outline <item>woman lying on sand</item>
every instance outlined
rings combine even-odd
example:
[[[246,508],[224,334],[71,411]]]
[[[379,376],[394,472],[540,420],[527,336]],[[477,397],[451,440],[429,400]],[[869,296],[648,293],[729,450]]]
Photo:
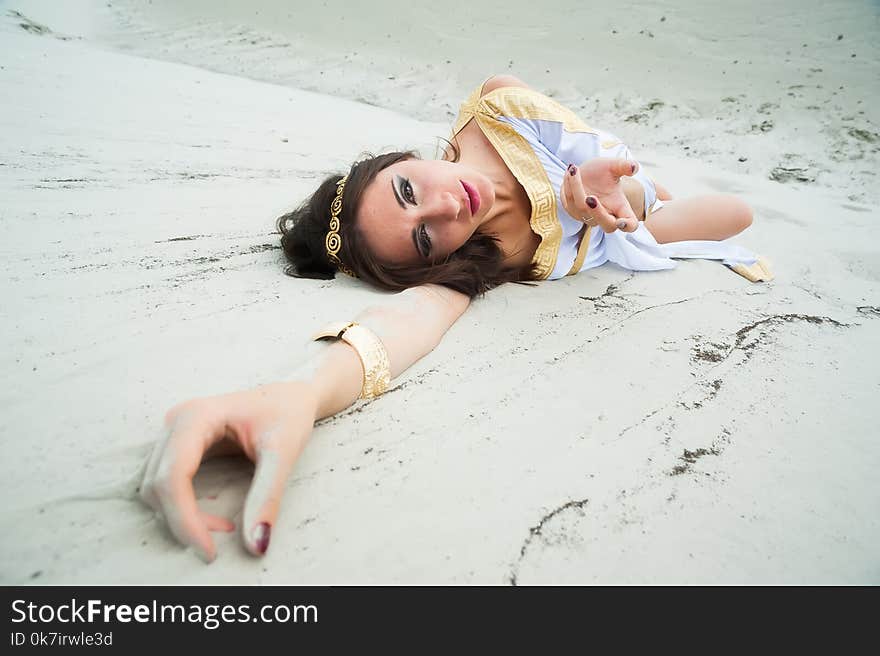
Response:
[[[511,76],[492,76],[464,102],[453,132],[453,140],[441,160],[422,160],[410,152],[390,153],[356,163],[345,176],[331,175],[299,209],[278,219],[282,242],[293,276],[332,278],[337,270],[397,294],[357,315],[323,328],[315,337],[324,340],[290,379],[241,392],[187,401],[172,408],[166,416],[166,438],[153,449],[140,490],[143,500],[164,517],[175,536],[210,562],[217,555],[210,531],[234,531],[231,521],[200,511],[191,482],[204,457],[242,452],[257,465],[240,526],[247,549],[258,556],[266,552],[290,471],[309,438],[315,422],[347,408],[359,398],[374,398],[386,390],[388,382],[432,350],[468,306],[471,299],[502,283],[555,279],[609,262],[634,270],[668,269],[675,266],[672,258],[717,258],[751,281],[771,279],[768,270],[749,251],[724,241],[751,225],[752,212],[746,203],[730,195],[707,195],[674,200],[665,188],[648,177],[624,145],[612,135],[586,126],[575,114]]]

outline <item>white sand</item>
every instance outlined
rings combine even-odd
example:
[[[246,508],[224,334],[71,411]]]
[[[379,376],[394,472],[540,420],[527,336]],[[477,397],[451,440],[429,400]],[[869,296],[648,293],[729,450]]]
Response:
[[[69,0],[63,13],[52,0],[25,2],[38,21],[42,18],[129,52],[393,108],[423,120],[450,122],[460,102],[484,76],[510,71],[577,110],[591,123],[616,131],[633,149],[651,148],[713,164],[724,171],[783,180],[807,180],[851,201],[880,203],[877,174],[880,167],[880,38],[880,9],[876,3],[845,0],[660,0],[620,3],[569,2],[538,10],[533,0],[447,0],[375,0],[342,4],[320,0],[254,0],[218,3],[214,0]]]
[[[54,17],[43,2],[12,2],[0,20],[0,220],[3,230],[3,436],[0,583],[370,583],[704,582],[880,583],[880,498],[876,400],[880,385],[880,248],[869,171],[850,189],[769,181],[765,170],[737,173],[713,156],[688,158],[661,143],[639,150],[641,161],[675,192],[734,191],[756,207],[756,225],[738,240],[773,259],[778,279],[754,286],[713,262],[685,262],[672,272],[634,274],[609,266],[534,289],[509,284],[475,303],[434,352],[400,378],[396,389],[376,402],[321,423],[295,471],[268,556],[260,561],[244,553],[237,533],[219,537],[220,557],[209,567],[175,544],[147,509],[131,499],[136,475],[168,406],[188,397],[240,388],[281,377],[296,361],[309,332],[323,321],[349,315],[381,295],[351,280],[307,281],[284,278],[271,221],[363,150],[394,146],[429,147],[447,127],[355,102],[108,50],[79,35],[107,40],[119,16],[101,3]],[[196,485],[205,506],[238,520],[251,468],[238,461],[206,466]],[[712,149],[739,151],[732,117],[711,134]],[[824,163],[834,180],[877,157],[868,147],[861,164]],[[608,124],[600,126],[650,142],[641,123]],[[665,111],[682,127],[692,123],[670,90]],[[830,124],[842,119],[829,108],[816,114]],[[821,102],[819,90],[801,90],[805,101]],[[51,28],[44,32],[9,9]],[[808,148],[827,148],[818,136]]]

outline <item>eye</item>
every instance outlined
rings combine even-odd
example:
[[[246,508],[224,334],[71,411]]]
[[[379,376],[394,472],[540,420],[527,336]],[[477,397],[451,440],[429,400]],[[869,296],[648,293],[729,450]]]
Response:
[[[427,232],[426,226],[422,224],[419,229],[419,242],[423,253],[427,258],[430,254],[431,246],[431,240]]]
[[[402,195],[405,200],[411,204],[415,204],[414,192],[409,180],[404,179],[401,188]]]

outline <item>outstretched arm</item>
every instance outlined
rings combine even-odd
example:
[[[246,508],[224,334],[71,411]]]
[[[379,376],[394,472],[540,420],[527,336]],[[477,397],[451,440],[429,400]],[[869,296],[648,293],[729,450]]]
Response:
[[[462,315],[469,305],[469,297],[440,285],[422,285],[391,296],[388,300],[362,311],[354,320],[372,331],[383,343],[389,356],[392,379],[396,377],[435,348],[451,325]],[[343,342],[336,342],[323,349],[318,344],[318,351],[313,358],[297,370],[293,378],[308,383],[314,388],[319,400],[317,419],[330,416],[348,407],[357,400],[363,379],[363,367],[355,350]]]
[[[355,349],[341,340],[330,344],[314,343],[312,353],[287,381],[268,384],[249,390],[187,401],[172,408],[166,416],[165,438],[153,449],[140,489],[141,498],[164,517],[177,540],[194,548],[207,563],[217,557],[210,531],[234,531],[234,525],[227,519],[200,511],[191,482],[205,456],[241,451],[256,463],[254,478],[246,500],[241,530],[246,547],[257,556],[266,551],[285,488],[286,479],[310,435],[315,421],[341,411],[357,401],[363,380],[363,367]],[[392,379],[432,350],[469,305],[467,296],[441,286],[427,285],[411,288],[361,312],[354,320],[374,332],[387,349]]]

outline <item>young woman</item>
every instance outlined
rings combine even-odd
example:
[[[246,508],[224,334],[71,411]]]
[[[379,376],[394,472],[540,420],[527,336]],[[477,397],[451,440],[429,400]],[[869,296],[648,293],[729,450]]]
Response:
[[[717,258],[751,281],[770,279],[769,271],[750,252],[724,241],[752,224],[752,211],[743,201],[725,194],[673,200],[666,189],[646,176],[625,145],[612,135],[586,126],[574,113],[510,76],[492,76],[463,103],[450,146],[441,160],[421,160],[412,152],[391,153],[356,163],[345,176],[330,176],[299,209],[278,219],[282,242],[293,276],[330,278],[339,270],[386,290],[399,291],[390,300],[321,330],[315,337],[334,340],[319,346],[290,380],[221,396],[190,400],[171,409],[166,416],[166,437],[152,453],[141,488],[141,497],[165,518],[175,536],[210,562],[216,554],[210,531],[233,531],[231,521],[199,511],[191,481],[204,456],[239,451],[257,463],[254,479],[246,501],[241,529],[246,547],[257,556],[267,550],[287,478],[316,421],[340,411],[359,399],[379,396],[393,378],[433,349],[473,298],[502,283],[554,279],[611,261],[636,271],[673,268],[673,257]]]

